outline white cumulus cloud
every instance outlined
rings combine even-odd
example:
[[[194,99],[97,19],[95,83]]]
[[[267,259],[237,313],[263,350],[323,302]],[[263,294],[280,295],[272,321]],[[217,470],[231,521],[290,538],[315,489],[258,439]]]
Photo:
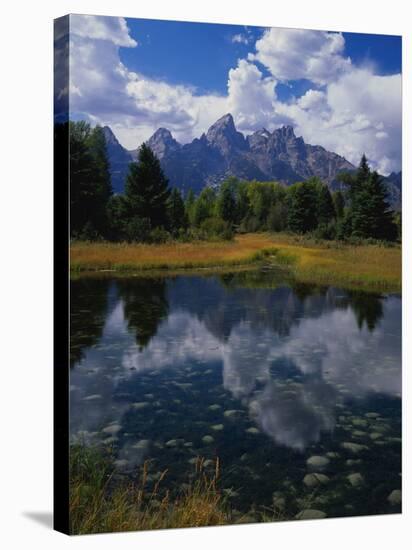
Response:
[[[160,126],[168,127],[177,139],[184,143],[200,136],[210,125],[227,112],[231,112],[239,129],[247,134],[264,126],[270,130],[285,124],[291,124],[307,143],[319,145],[344,156],[354,164],[358,164],[361,154],[365,153],[373,166],[384,174],[401,169],[401,74],[380,76],[373,67],[357,67],[345,54],[345,40],[341,33],[290,29],[268,29],[256,42],[254,51],[228,71],[227,94],[200,94],[193,87],[154,79],[132,71],[120,61],[119,47],[136,47],[136,56],[140,54],[137,40],[131,36],[125,20],[121,18],[90,16],[71,16],[70,53],[70,106],[72,115],[80,116],[93,122],[110,125],[123,145],[129,148],[136,148]],[[279,82],[290,84],[303,77],[314,84],[303,96],[280,100],[276,92]],[[244,44],[244,38],[251,39],[246,33],[232,36],[231,41]]]
[[[325,84],[334,80],[340,75],[349,70],[351,66],[351,60],[343,55],[345,42],[341,33],[308,30],[271,28],[266,31],[262,37],[256,43],[256,54],[250,54],[249,58],[260,62],[267,67],[274,76],[280,80],[284,81],[300,79],[307,79],[319,84]]]
[[[133,47],[137,46],[137,42],[131,37],[125,19],[121,17],[95,16],[90,15],[70,15],[70,32],[80,37],[92,39],[109,41],[118,46],[129,47]]]

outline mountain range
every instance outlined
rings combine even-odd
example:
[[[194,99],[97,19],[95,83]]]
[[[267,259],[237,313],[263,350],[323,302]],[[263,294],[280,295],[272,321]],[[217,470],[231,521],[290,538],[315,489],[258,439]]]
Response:
[[[232,115],[226,114],[215,122],[206,133],[186,144],[181,144],[174,139],[170,131],[165,128],[159,128],[147,142],[158,158],[170,184],[186,192],[191,188],[197,194],[206,186],[217,187],[227,176],[235,176],[242,179],[264,181],[277,181],[287,185],[316,176],[333,188],[337,185],[336,177],[341,172],[355,170],[355,166],[341,156],[317,145],[306,144],[302,138],[295,135],[293,127],[284,126],[271,132],[263,128],[246,137],[236,129]],[[129,162],[137,160],[138,149],[128,151],[120,144],[110,128],[105,125],[104,130],[110,164],[114,192],[123,192]],[[392,204],[400,203],[401,187],[401,173],[390,175],[387,179]]]

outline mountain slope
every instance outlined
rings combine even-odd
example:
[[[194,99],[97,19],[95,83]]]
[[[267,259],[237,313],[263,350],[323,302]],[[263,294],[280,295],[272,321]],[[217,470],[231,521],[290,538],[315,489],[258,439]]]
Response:
[[[226,114],[213,124],[205,134],[184,145],[179,144],[167,129],[159,128],[147,142],[158,157],[171,185],[186,191],[191,188],[197,193],[207,186],[217,186],[227,177],[232,175],[242,179],[264,181],[274,180],[289,184],[317,176],[330,185],[334,183],[339,172],[355,170],[355,167],[344,158],[321,147],[306,144],[301,136],[297,138],[292,127],[287,125],[272,132],[262,129],[246,137],[242,133],[237,131],[231,114]],[[110,139],[108,146],[110,160],[116,179],[115,191],[121,190],[118,183],[127,168],[122,163],[128,164],[132,158],[136,159],[137,151],[126,151],[111,134],[107,134]]]
[[[120,144],[112,131],[108,126],[104,126],[103,131],[105,138],[108,157],[109,158],[111,179],[113,191],[116,193],[120,193],[124,191],[125,180],[127,175],[129,162],[130,163],[133,159],[132,155]]]

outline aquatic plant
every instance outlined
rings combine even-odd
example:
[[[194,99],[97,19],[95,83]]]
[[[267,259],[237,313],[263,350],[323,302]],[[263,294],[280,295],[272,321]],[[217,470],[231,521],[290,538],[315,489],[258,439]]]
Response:
[[[227,524],[232,522],[225,500],[219,490],[218,484],[220,472],[219,460],[215,459],[214,470],[210,473],[206,472],[203,459],[199,457],[196,461],[194,478],[186,484],[175,494],[162,487],[162,483],[167,474],[167,470],[160,473],[153,485],[151,482],[150,461],[146,461],[138,470],[135,479],[116,480],[111,451],[95,447],[90,447],[80,444],[74,444],[70,450],[70,534],[80,534],[202,526]]]

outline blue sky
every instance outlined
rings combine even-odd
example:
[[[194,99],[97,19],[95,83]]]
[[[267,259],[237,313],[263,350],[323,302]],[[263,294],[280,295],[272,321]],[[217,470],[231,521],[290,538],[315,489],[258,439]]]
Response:
[[[78,15],[70,15],[70,95],[71,117],[88,119],[92,124],[108,124],[125,147],[133,149],[149,138],[158,127],[167,127],[178,141],[185,143],[201,135],[220,117],[229,112],[233,115],[237,128],[247,135],[263,127],[271,131],[285,124],[291,125],[309,143],[320,145],[345,157],[356,164],[365,152],[374,167],[385,173],[401,169],[401,38],[392,36],[274,28]]]
[[[246,56],[250,49],[250,45],[263,35],[265,28],[260,27],[202,23],[184,23],[176,21],[145,20],[127,18],[130,35],[140,43],[138,51],[127,48],[121,48],[120,58],[129,68],[154,78],[162,79],[175,84],[184,84],[194,86],[198,93],[216,92],[224,95],[227,90],[227,76],[230,69],[236,65],[238,59]],[[387,75],[401,72],[401,37],[369,34],[351,33],[343,33],[345,44],[345,53],[357,64],[374,63],[377,74]],[[308,81],[302,81],[290,86],[285,86],[284,95],[285,99],[293,95],[293,89],[299,96],[310,88]],[[233,42],[233,36],[243,36],[249,43]]]

